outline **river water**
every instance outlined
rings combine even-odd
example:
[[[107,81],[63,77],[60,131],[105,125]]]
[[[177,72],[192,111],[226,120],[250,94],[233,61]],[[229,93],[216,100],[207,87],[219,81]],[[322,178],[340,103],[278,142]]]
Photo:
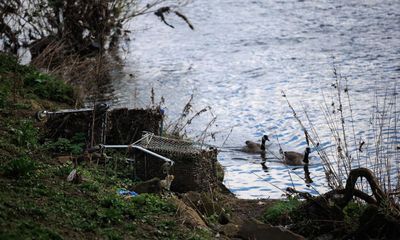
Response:
[[[154,88],[156,101],[160,101],[161,95],[165,100],[164,108],[170,120],[176,119],[192,94],[194,112],[210,105],[213,114],[204,113],[190,124],[187,129],[188,136],[196,137],[203,131],[212,117],[216,115],[216,122],[210,130],[216,132],[215,139],[207,142],[222,147],[218,158],[226,170],[225,183],[239,198],[279,198],[283,193],[281,189],[294,186],[298,189],[314,193],[326,191],[326,182],[321,161],[315,151],[311,152],[310,167],[311,177],[314,181],[311,186],[305,186],[303,168],[296,169],[283,165],[276,157],[280,144],[284,150],[304,151],[306,143],[302,129],[296,120],[282,95],[283,90],[302,120],[306,110],[320,137],[320,146],[328,151],[335,145],[320,106],[336,101],[336,90],[332,85],[335,81],[333,70],[335,65],[338,73],[347,79],[348,91],[351,97],[352,115],[357,140],[374,141],[374,135],[368,130],[375,110],[386,99],[395,99],[396,88],[400,75],[400,0],[369,0],[365,1],[353,0],[280,1],[276,0],[220,0],[216,1],[196,0],[180,9],[191,21],[196,30],[190,30],[184,21],[171,14],[165,19],[176,28],[167,27],[152,14],[137,18],[125,26],[132,30],[131,41],[121,44],[121,54],[125,62],[122,71],[109,87],[114,106],[145,107],[151,104],[151,89]],[[248,154],[237,151],[248,140],[259,141],[264,133],[271,138],[266,169],[261,166],[261,157],[256,154]],[[392,121],[398,122],[399,106],[395,101],[391,103]],[[386,131],[390,133],[391,143],[400,143],[395,132],[396,128],[391,127]],[[346,122],[351,117],[347,111]]]

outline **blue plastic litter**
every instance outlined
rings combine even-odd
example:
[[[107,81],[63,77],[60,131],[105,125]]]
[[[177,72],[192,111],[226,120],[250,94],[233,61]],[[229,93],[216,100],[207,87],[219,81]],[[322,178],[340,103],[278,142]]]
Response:
[[[134,197],[139,195],[139,194],[133,191],[131,191],[124,189],[119,189],[118,191],[117,189],[117,194],[124,196],[129,196]]]

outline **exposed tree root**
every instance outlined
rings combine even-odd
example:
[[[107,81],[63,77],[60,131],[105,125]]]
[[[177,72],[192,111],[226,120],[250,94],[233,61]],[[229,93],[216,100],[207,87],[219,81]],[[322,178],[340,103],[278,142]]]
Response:
[[[371,204],[381,205],[383,201],[388,202],[388,198],[379,185],[377,180],[373,174],[372,171],[366,168],[358,168],[356,169],[352,169],[349,174],[346,184],[346,186],[343,192],[344,196],[340,201],[338,205],[342,208],[344,208],[354,196],[355,196]],[[373,195],[376,199],[373,199],[368,195],[360,191],[355,189],[355,185],[359,177],[364,177],[368,182],[372,191]]]
[[[372,171],[366,168],[358,168],[350,171],[346,184],[344,189],[336,189],[318,197],[314,197],[309,194],[298,191],[294,189],[287,189],[288,192],[295,193],[307,201],[301,206],[295,216],[302,216],[293,222],[293,230],[299,233],[312,238],[321,235],[329,233],[334,237],[344,237],[344,239],[364,239],[372,238],[397,239],[400,234],[400,223],[399,219],[400,213],[400,209],[388,194],[383,191]],[[355,208],[349,204],[353,198],[363,200],[367,205],[359,208],[360,214],[353,215],[346,210],[347,205],[352,209]],[[372,194],[370,195],[355,188],[358,178],[365,178],[370,186]],[[351,220],[353,227],[349,226],[349,217],[356,217]],[[310,224],[310,222],[317,223],[316,225]]]

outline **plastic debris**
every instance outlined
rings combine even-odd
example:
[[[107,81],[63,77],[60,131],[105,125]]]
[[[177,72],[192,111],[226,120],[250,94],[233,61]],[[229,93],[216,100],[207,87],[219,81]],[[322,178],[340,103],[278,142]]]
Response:
[[[119,189],[118,191],[117,189],[117,194],[123,196],[130,197],[134,197],[139,195],[139,194],[133,191],[131,191],[124,189]]]
[[[75,178],[76,180],[77,174],[77,170],[75,169],[73,169],[70,173],[67,178],[67,181],[70,182],[74,181]]]

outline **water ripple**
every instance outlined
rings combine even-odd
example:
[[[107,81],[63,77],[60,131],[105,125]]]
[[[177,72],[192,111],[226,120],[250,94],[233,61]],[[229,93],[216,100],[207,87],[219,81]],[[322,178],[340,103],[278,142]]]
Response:
[[[332,73],[332,61],[336,64],[340,74],[347,77],[353,113],[351,122],[349,113],[345,113],[347,126],[355,125],[357,143],[361,138],[371,143],[375,140],[370,122],[374,106],[379,102],[382,108],[382,100],[399,84],[400,68],[400,2],[395,0],[383,1],[374,0],[361,2],[356,0],[292,1],[243,1],[229,0],[213,1],[197,0],[182,9],[195,26],[195,31],[188,30],[183,22],[170,16],[169,20],[176,28],[172,29],[159,23],[153,15],[143,16],[133,23],[135,39],[131,44],[124,71],[126,76],[118,77],[111,88],[116,99],[115,105],[150,106],[150,90],[153,86],[157,98],[164,97],[170,119],[177,117],[191,94],[195,94],[195,106],[199,109],[205,105],[212,106],[218,124],[226,131],[216,144],[224,140],[231,127],[235,126],[225,146],[242,146],[246,139],[258,140],[266,132],[273,141],[273,151],[278,152],[277,139],[284,149],[304,151],[305,143],[304,134],[281,95],[281,90],[285,90],[288,98],[299,112],[303,112],[302,105],[306,109],[321,138],[320,148],[332,151],[334,140],[321,109],[324,95],[328,105],[335,100],[336,91],[330,86],[335,80]],[[269,197],[280,198],[283,189],[294,184],[296,188],[314,193],[324,189],[325,181],[319,158],[314,155],[312,159],[315,163],[310,169],[314,183],[310,189],[295,173],[290,181],[287,167],[278,162],[270,161],[268,171],[263,171],[258,156],[250,156],[236,151],[230,150],[221,152],[219,160],[227,169],[225,184],[240,197],[247,198]],[[194,133],[201,132],[211,118],[205,115],[195,125],[191,125],[188,131]],[[391,136],[386,141],[400,142],[392,129],[384,129],[383,133]],[[136,79],[129,78],[128,73],[135,73]],[[299,116],[306,122],[305,116]]]

